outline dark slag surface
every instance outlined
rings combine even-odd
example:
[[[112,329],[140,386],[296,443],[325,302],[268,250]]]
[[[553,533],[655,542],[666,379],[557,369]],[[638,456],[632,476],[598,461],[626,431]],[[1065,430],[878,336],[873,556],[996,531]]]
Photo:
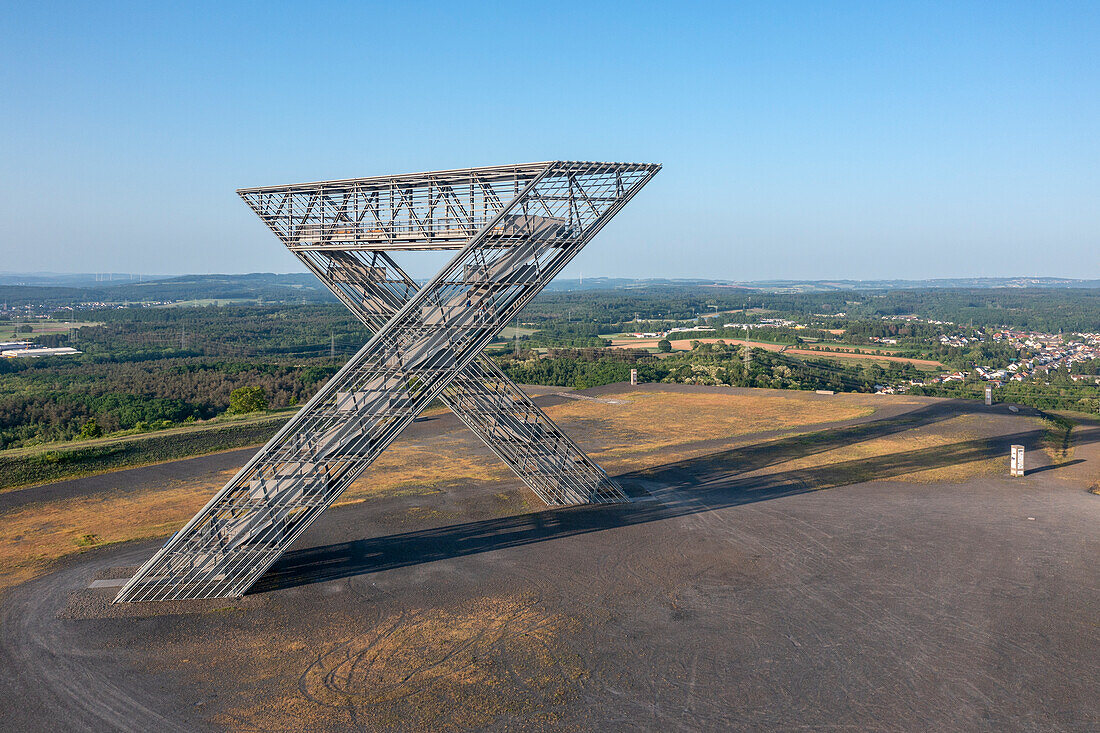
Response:
[[[565,671],[579,665],[585,673],[531,688],[518,684],[511,694],[554,714],[553,729],[627,729],[1098,730],[1100,723],[1100,499],[1055,469],[1036,471],[1024,479],[983,477],[960,484],[891,482],[888,477],[944,461],[980,459],[1019,439],[1034,446],[1035,431],[1013,432],[1011,420],[990,416],[1004,435],[993,444],[959,444],[943,458],[920,448],[873,460],[883,480],[815,490],[831,473],[812,470],[744,474],[777,463],[802,447],[793,439],[762,449],[757,435],[706,456],[619,477],[636,499],[630,505],[527,511],[515,499],[507,512],[491,501],[494,492],[519,492],[512,483],[455,487],[424,501],[449,519],[397,528],[383,517],[409,500],[393,498],[329,510],[261,581],[253,593],[238,601],[143,605],[119,613],[105,607],[114,591],[85,591],[90,580],[145,560],[159,541],[94,550],[3,596],[0,633],[0,727],[11,730],[215,730],[228,719],[248,729],[239,702],[285,694],[286,680],[257,678],[250,656],[230,649],[233,640],[258,627],[278,640],[305,638],[329,626],[345,649],[386,619],[403,618],[413,609],[457,609],[472,598],[520,598],[541,612],[572,621],[549,652]],[[872,435],[876,421],[909,414],[910,422],[884,422],[879,433],[903,434],[906,425],[930,425],[961,408],[929,401],[877,414],[836,431],[838,443]],[[371,708],[356,710],[353,695],[346,716],[332,727],[371,730]],[[303,697],[322,694],[306,666],[286,672]],[[517,639],[503,636],[491,652],[518,666]],[[185,670],[158,660],[176,659],[177,644],[201,655]],[[493,725],[501,729],[523,727],[525,720],[504,714]],[[419,424],[418,430],[440,430],[442,419]],[[316,650],[318,661],[337,646]],[[1095,429],[1080,438],[1095,443]]]

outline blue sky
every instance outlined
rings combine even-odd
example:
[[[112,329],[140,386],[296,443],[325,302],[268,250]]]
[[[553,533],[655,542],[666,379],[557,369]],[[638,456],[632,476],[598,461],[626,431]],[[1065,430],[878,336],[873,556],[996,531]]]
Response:
[[[234,195],[238,187],[558,158],[661,162],[664,170],[577,259],[567,275],[747,279],[907,278],[1025,274],[1100,278],[1100,4],[1094,3],[428,3],[7,3],[0,6],[0,271],[148,273],[294,271],[302,269]],[[436,263],[413,263],[414,273],[430,274]]]

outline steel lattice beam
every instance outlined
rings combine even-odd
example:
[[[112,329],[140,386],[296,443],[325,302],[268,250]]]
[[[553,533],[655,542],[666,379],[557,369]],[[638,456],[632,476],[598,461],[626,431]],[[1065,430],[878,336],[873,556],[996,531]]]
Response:
[[[434,278],[406,300],[349,362],[178,532],[121,589],[115,602],[240,596],[428,405],[458,379],[492,380],[492,374],[466,374],[482,350],[502,329],[659,170],[659,165],[551,161],[550,163],[241,191],[291,250],[306,252],[432,248],[461,248]],[[478,414],[477,396],[471,404],[456,403],[460,414]],[[502,400],[509,388],[497,388],[485,390]]]

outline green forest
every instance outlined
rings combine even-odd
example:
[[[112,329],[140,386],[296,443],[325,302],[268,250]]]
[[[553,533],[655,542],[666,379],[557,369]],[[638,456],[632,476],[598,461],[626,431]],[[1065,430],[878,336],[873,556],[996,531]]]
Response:
[[[691,351],[673,353],[663,358],[624,350],[603,351],[556,349],[542,357],[527,351],[518,355],[503,354],[497,357],[505,372],[518,383],[547,384],[584,388],[629,380],[631,368],[637,368],[641,381],[803,390],[827,389],[836,391],[871,392],[884,378],[915,378],[924,374],[911,365],[892,363],[886,368],[877,364],[859,365],[842,365],[825,359],[799,358],[753,348],[746,368],[744,347],[720,343],[697,343]]]
[[[989,340],[958,346],[941,345],[937,339],[946,332],[985,336],[1002,327],[1038,329],[1067,334],[1100,331],[1100,290],[992,288],[774,294],[727,286],[659,286],[542,293],[517,319],[524,335],[492,352],[507,373],[517,382],[582,388],[629,379],[630,368],[637,368],[643,380],[743,386],[868,392],[885,381],[920,380],[926,373],[908,364],[829,360],[753,349],[747,368],[741,346],[701,343],[691,351],[660,355],[643,350],[607,349],[609,334],[695,324],[716,330],[679,332],[675,338],[743,339],[744,328],[723,328],[725,323],[752,323],[752,339],[818,350],[841,340],[873,352],[881,348],[876,338],[896,341],[889,354],[936,360],[953,370],[977,364],[1005,364],[1021,356],[1010,346]],[[304,276],[243,276],[244,282],[213,283],[185,278],[115,287],[125,295],[168,293],[193,298],[252,296],[255,302],[237,305],[160,307],[105,305],[56,311],[56,318],[96,324],[61,333],[35,334],[21,324],[42,321],[16,316],[7,325],[43,346],[75,346],[81,355],[35,359],[0,359],[0,450],[102,435],[140,433],[205,421],[231,411],[235,390],[252,390],[245,401],[240,391],[234,411],[271,410],[302,404],[371,335],[343,306],[315,291]],[[1010,383],[1003,388],[1004,397],[1046,408],[1100,410],[1096,385],[1056,373],[1048,384]],[[71,288],[4,286],[6,295],[53,304],[72,303]],[[913,387],[915,393],[980,398],[980,382]],[[956,325],[887,320],[883,317],[911,314]],[[1100,364],[1075,364],[1077,374],[1098,374]],[[795,320],[806,327],[775,325],[781,319]],[[77,295],[102,295],[101,290],[86,288]]]
[[[1100,288],[993,288],[897,290],[889,291],[839,291],[815,293],[769,293],[740,288],[713,286],[655,286],[636,289],[626,288],[604,291],[576,291],[545,293],[526,309],[523,319],[533,322],[559,321],[596,324],[601,334],[621,331],[620,326],[637,318],[668,322],[707,316],[717,311],[734,313],[731,318],[739,322],[767,317],[792,317],[822,328],[845,327],[849,322],[864,320],[880,323],[882,317],[910,315],[976,328],[1007,328],[1053,332],[1100,331]]]

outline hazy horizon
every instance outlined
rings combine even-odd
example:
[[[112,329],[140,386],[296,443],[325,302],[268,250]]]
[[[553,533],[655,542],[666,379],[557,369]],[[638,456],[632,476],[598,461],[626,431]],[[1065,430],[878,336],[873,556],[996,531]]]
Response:
[[[1058,275],[1017,274],[1011,275],[956,275],[941,277],[918,278],[895,276],[864,278],[843,277],[789,278],[785,277],[744,279],[714,275],[709,276],[689,275],[678,277],[666,277],[658,275],[643,277],[635,277],[594,273],[567,273],[555,278],[555,282],[580,280],[677,281],[710,281],[752,284],[757,283],[792,282],[921,282],[987,280],[1057,280],[1081,282],[1098,282],[1100,278],[1093,278]],[[216,276],[237,277],[261,275],[270,275],[274,277],[308,275],[312,274],[303,267],[299,270],[278,272],[259,270],[235,272],[224,271],[160,273],[100,272],[16,271],[0,270],[0,277],[12,277],[99,278],[98,283],[128,283],[137,278],[146,278],[150,281],[186,277],[212,277]],[[413,275],[418,278],[434,276],[435,271]]]

